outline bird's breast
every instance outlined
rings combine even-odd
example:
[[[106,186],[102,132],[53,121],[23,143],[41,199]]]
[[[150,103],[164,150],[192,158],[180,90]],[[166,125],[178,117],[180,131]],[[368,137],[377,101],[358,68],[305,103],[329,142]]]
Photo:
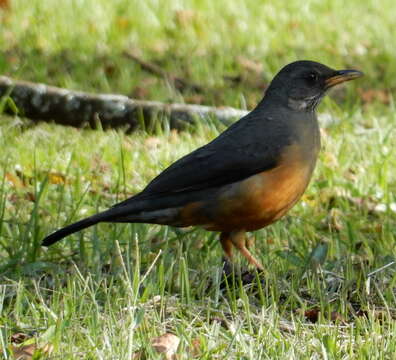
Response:
[[[309,183],[316,160],[316,156],[307,158],[299,145],[293,145],[286,148],[281,157],[278,165],[274,168],[254,175],[242,181],[226,186],[212,204],[209,204],[212,222],[205,227],[209,229],[223,231],[239,229],[244,229],[250,231],[261,228],[279,219],[298,201]]]

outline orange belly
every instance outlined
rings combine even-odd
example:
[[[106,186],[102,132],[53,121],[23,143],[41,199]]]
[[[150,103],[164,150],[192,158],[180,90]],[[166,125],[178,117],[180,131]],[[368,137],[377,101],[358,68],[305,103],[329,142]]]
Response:
[[[222,193],[217,200],[217,208],[214,214],[213,222],[205,226],[208,230],[227,231],[238,229],[243,229],[249,231],[255,230],[266,226],[282,217],[299,199],[308,185],[312,171],[310,166],[281,166],[269,171],[252,176],[241,182],[234,184]]]
[[[219,190],[218,195],[211,199],[190,203],[181,210],[182,223],[186,225],[200,225],[209,230],[218,231],[229,231],[242,230],[251,231],[265,227],[282,217],[300,198],[308,185],[315,163],[315,157],[309,161],[303,158],[296,147],[290,147],[278,166],[272,169],[252,176],[242,181],[228,185]]]

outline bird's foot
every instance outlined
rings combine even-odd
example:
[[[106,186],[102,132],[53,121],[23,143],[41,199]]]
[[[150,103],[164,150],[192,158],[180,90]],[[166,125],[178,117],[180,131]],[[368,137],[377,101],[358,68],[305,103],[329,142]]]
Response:
[[[233,250],[232,252],[233,247],[237,248],[239,251],[245,258],[248,262],[254,266],[260,271],[264,271],[264,268],[258,260],[256,260],[254,256],[250,253],[249,248],[253,245],[254,241],[253,239],[247,239],[245,231],[236,231],[232,232],[222,232],[220,236],[220,241],[224,252],[231,261],[233,257]]]

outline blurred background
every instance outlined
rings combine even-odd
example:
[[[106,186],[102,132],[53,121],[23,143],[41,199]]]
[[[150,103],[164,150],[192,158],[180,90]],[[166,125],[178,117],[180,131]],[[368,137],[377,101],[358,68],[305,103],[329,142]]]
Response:
[[[350,91],[359,95],[363,103],[390,103],[389,91],[396,87],[395,45],[394,4],[392,0],[372,1],[291,0],[287,2],[243,0],[228,1],[194,0],[141,1],[133,0],[74,0],[59,2],[48,0],[2,0],[0,14],[1,29],[0,34],[0,73],[16,78],[47,83],[67,88],[98,92],[118,93],[141,99],[152,99],[170,102],[180,102],[252,108],[260,98],[265,87],[276,72],[287,63],[300,59],[309,59],[324,63],[335,68],[358,68],[367,74],[364,80],[347,86]],[[125,52],[131,53],[148,63],[153,64],[168,74],[185,80],[188,86],[180,86],[142,69],[139,63],[126,56]]]

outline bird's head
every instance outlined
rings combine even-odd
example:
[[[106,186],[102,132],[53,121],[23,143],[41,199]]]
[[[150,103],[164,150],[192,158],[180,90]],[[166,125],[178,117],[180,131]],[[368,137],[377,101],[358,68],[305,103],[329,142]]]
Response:
[[[315,109],[325,94],[327,90],[336,85],[343,82],[355,79],[364,75],[362,72],[355,70],[335,70],[317,62],[309,61],[297,61],[287,65],[279,71],[272,81],[267,91],[268,96],[273,95],[286,102],[287,106],[291,107],[295,110],[307,111]]]

